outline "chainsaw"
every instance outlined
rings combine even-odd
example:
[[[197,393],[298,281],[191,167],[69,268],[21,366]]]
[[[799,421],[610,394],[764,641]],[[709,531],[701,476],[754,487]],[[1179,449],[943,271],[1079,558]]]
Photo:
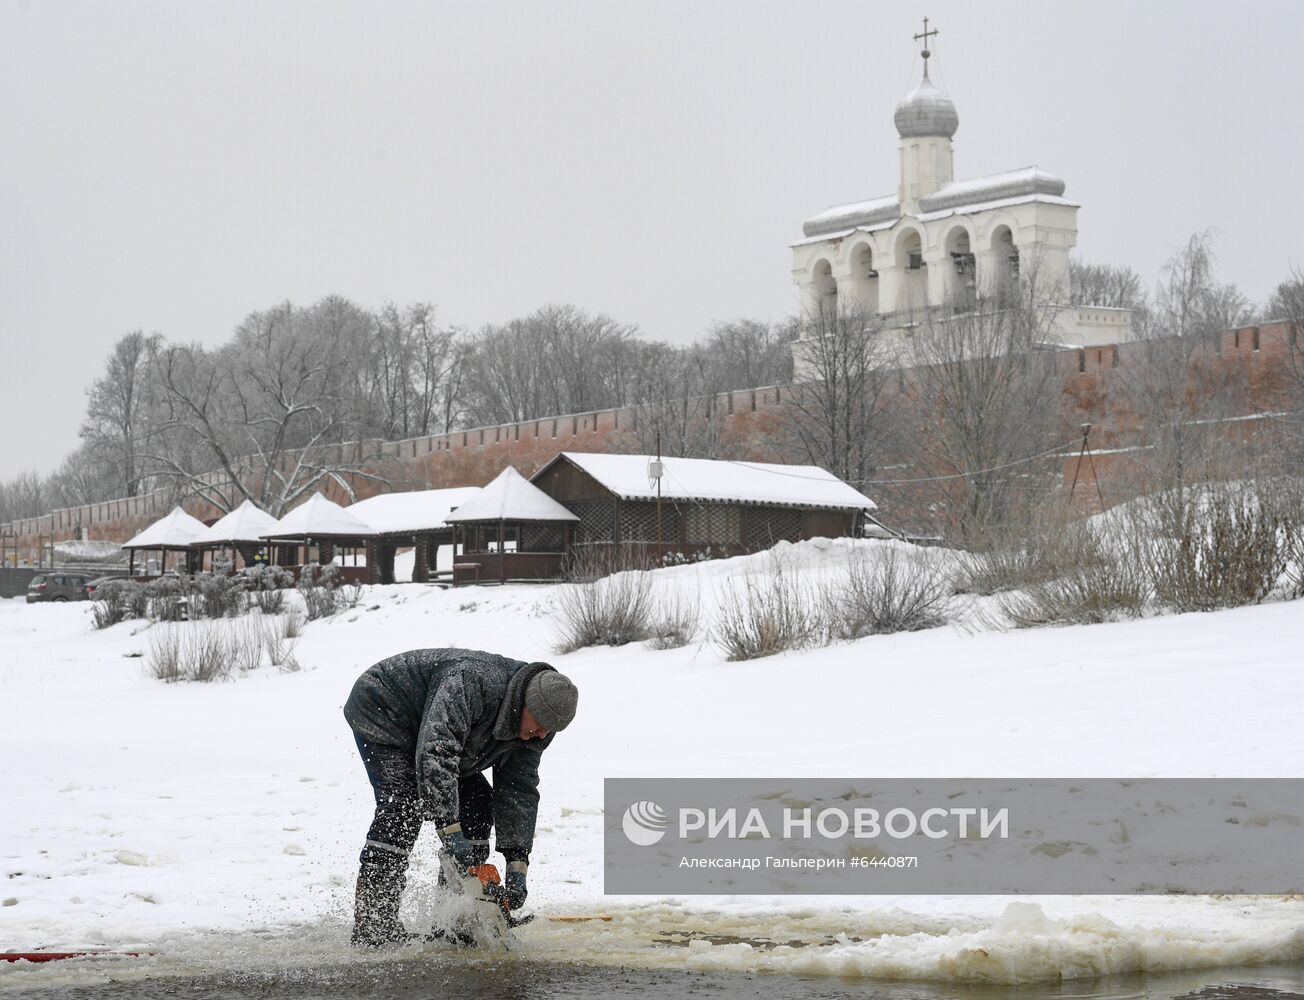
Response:
[[[470,867],[467,872],[466,883],[473,896],[478,883],[479,892],[484,901],[492,904],[499,908],[508,927],[513,928],[530,922],[535,915],[531,913],[519,914],[513,913],[497,867],[492,864],[487,863]]]
[[[506,932],[530,922],[535,914],[513,912],[497,867],[487,863],[462,869],[449,853],[440,851],[440,882],[456,896],[473,902],[473,907],[460,907],[450,899],[451,917],[447,926],[436,926],[427,937],[427,941],[448,940],[463,947],[485,943],[486,938],[506,943],[508,939]]]

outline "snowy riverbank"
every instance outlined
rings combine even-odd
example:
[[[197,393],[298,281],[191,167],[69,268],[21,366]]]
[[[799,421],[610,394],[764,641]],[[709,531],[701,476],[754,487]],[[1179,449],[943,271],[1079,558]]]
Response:
[[[299,925],[300,962],[340,951],[358,848],[371,813],[370,792],[339,709],[357,674],[375,660],[409,647],[458,645],[553,662],[581,686],[581,715],[544,757],[540,829],[531,871],[531,904],[542,914],[606,912],[611,923],[561,924],[540,920],[519,933],[532,958],[684,967],[1014,981],[1129,970],[1304,959],[1304,900],[1195,897],[851,897],[620,899],[602,896],[601,779],[618,776],[1293,776],[1301,771],[1304,604],[1283,604],[1097,626],[1011,632],[949,627],[741,663],[727,663],[709,641],[669,652],[636,647],[589,649],[563,657],[552,654],[551,587],[459,588],[371,587],[358,609],[309,625],[295,653],[303,671],[283,674],[268,666],[225,683],[166,685],[145,676],[147,622],[93,631],[88,606],[0,602],[0,802],[4,802],[0,935],[3,948],[141,944],[210,965],[238,943],[246,962],[285,961],[284,947],[253,931]],[[657,576],[711,604],[724,579],[749,564],[742,559],[660,571]],[[415,922],[433,874],[433,835],[424,833],[405,915]],[[794,556],[812,573],[842,557],[848,543],[796,545]],[[0,970],[0,987],[35,981],[13,968]],[[809,942],[807,947],[759,948],[759,939]],[[653,947],[676,934],[687,947]]]

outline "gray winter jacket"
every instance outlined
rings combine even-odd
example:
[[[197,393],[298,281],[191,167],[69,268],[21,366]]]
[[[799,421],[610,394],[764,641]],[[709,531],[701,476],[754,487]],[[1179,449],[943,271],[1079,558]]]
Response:
[[[492,768],[494,823],[497,847],[508,860],[527,859],[532,846],[538,806],[538,768],[541,754],[554,737],[526,741],[518,738],[526,684],[537,672],[555,669],[545,663],[528,663],[477,650],[438,648],[407,651],[376,663],[358,678],[344,707],[344,715],[356,734],[369,743],[402,747],[413,754],[423,816],[441,829],[459,820],[458,778]]]

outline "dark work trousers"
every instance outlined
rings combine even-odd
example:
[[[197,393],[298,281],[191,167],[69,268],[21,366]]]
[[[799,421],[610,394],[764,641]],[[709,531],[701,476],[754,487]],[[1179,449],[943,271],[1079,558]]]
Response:
[[[406,869],[409,854],[421,829],[422,819],[414,757],[411,752],[399,747],[368,743],[355,733],[355,739],[375,796],[375,812],[359,861],[391,865],[400,864]],[[476,859],[482,864],[488,857],[488,840],[493,814],[492,785],[481,772],[459,778],[459,819],[464,834],[483,856]]]

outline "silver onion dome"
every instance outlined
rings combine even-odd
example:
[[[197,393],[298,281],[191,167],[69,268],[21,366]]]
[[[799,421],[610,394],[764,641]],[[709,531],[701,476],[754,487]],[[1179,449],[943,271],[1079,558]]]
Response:
[[[926,73],[919,85],[898,103],[893,117],[900,138],[929,137],[952,137],[958,129],[958,116],[953,102],[934,86]]]

